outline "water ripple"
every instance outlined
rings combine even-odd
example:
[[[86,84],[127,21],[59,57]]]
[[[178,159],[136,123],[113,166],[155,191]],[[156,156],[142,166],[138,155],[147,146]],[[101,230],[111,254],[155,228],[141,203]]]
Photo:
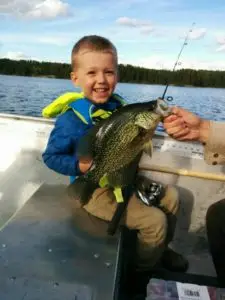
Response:
[[[38,78],[18,76],[10,76],[0,75],[0,112],[26,115],[33,116],[41,116],[42,109],[60,95],[66,92],[78,91],[80,90],[74,88],[70,80],[60,79]],[[186,87],[176,87],[172,86],[168,88],[167,96],[172,96],[174,99],[171,105],[177,105],[188,109],[196,113],[203,118],[221,121],[225,119],[225,89],[202,88]],[[129,103],[147,101],[152,100],[160,96],[162,96],[165,86],[158,85],[132,84],[119,83],[115,91],[125,98]]]

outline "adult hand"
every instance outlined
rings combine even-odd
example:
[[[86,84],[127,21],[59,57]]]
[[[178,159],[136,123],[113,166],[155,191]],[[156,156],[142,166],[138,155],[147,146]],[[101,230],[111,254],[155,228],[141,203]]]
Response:
[[[169,135],[178,140],[197,140],[202,142],[206,142],[208,138],[209,130],[209,121],[205,120],[202,119],[195,114],[186,110],[182,108],[177,107],[173,107],[172,110],[172,115],[169,116],[164,119],[163,124],[165,129],[168,134]]]

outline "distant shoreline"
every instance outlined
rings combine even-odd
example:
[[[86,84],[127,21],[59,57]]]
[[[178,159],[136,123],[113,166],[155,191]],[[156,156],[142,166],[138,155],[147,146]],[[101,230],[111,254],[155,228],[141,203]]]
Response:
[[[173,72],[168,70],[164,70],[150,69],[128,65],[119,64],[119,77],[121,83],[148,84],[153,85],[165,85],[169,82],[170,86],[185,87],[200,87],[221,88],[225,88],[225,71],[211,71],[205,70],[183,69],[178,70]],[[71,67],[70,64],[44,62],[21,60],[0,59],[0,75],[6,75],[21,76],[42,78],[61,79],[70,79],[69,75],[71,71]]]
[[[6,74],[0,73],[0,75],[9,76],[13,76],[35,78],[42,78],[55,79],[70,80],[70,78],[58,78],[54,75],[45,75],[37,76],[33,75],[25,76],[27,75],[10,74]],[[120,82],[119,80],[119,83],[137,84],[150,85],[151,85],[150,83],[136,82]],[[170,84],[170,86],[183,87],[194,87],[196,86],[190,85],[180,85]],[[163,85],[161,84],[153,84],[156,85]]]

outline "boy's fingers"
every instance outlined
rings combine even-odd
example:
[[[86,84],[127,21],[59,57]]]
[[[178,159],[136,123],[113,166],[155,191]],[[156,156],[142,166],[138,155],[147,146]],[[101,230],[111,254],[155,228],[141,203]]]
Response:
[[[92,158],[88,156],[82,156],[84,157],[80,157],[79,161],[83,163],[88,163],[92,162]]]
[[[79,160],[79,166],[80,170],[82,173],[86,173],[90,168],[92,164],[93,161],[91,160],[87,161]]]

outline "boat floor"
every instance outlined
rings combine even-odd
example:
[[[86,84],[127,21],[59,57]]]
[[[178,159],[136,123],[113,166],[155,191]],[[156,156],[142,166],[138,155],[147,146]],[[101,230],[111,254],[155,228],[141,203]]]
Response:
[[[118,248],[119,239],[117,236],[108,238],[107,237],[89,235],[78,227],[73,225],[73,219],[65,203],[64,185],[51,185],[43,184],[24,206],[0,232],[0,299],[16,299],[21,300],[30,299],[60,299],[83,300],[96,299],[100,300],[111,299],[111,296],[114,292],[115,271],[117,266]]]

